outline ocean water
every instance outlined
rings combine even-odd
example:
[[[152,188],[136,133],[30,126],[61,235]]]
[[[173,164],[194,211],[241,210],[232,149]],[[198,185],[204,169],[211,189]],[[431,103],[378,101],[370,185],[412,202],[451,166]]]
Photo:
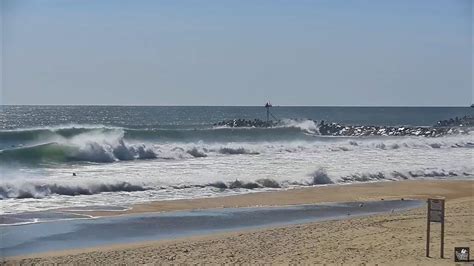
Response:
[[[4,214],[25,212],[67,207],[100,206],[124,206],[147,201],[221,196],[270,190],[277,190],[305,186],[413,179],[456,179],[471,178],[474,173],[473,161],[474,133],[449,135],[435,138],[423,137],[370,136],[366,137],[341,137],[321,136],[313,120],[342,123],[348,125],[431,126],[440,120],[474,114],[474,108],[321,107],[272,107],[273,115],[284,122],[279,126],[272,128],[236,128],[214,127],[214,123],[227,119],[265,119],[265,109],[261,107],[144,107],[122,106],[0,106],[0,212]]]

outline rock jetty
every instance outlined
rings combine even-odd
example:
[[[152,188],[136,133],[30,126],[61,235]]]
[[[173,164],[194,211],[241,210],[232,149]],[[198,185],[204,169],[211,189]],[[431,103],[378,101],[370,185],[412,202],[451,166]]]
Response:
[[[466,116],[465,117],[439,121],[437,124],[432,127],[393,126],[361,126],[343,125],[336,123],[326,123],[323,121],[318,122],[313,120],[316,125],[320,135],[333,136],[413,136],[438,137],[450,134],[465,134],[470,131],[469,127],[474,127],[474,117]],[[216,126],[236,128],[243,127],[265,128],[286,125],[281,121],[270,121],[268,122],[257,119],[252,120],[240,119],[232,119],[213,124]]]
[[[413,127],[403,126],[399,127],[387,126],[344,126],[336,123],[326,124],[322,120],[318,126],[320,135],[343,136],[415,136],[434,137],[438,137],[450,134],[462,134],[467,132],[466,130],[457,128],[441,127]]]

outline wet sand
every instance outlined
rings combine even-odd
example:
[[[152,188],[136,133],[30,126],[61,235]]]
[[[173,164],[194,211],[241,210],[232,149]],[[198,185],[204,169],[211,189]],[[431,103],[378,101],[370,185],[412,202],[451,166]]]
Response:
[[[318,221],[337,220],[384,213],[404,211],[422,206],[425,202],[416,200],[383,200],[385,201],[353,202],[310,205],[302,205],[281,207],[239,208],[226,208],[139,214],[104,217],[100,219],[70,219],[26,224],[19,226],[4,226],[0,229],[2,233],[2,240],[0,244],[0,254],[7,256],[29,255],[34,253],[101,246],[115,244],[125,244],[137,242],[171,239],[225,232],[235,232],[244,230],[313,222]]]
[[[377,263],[402,265],[423,264],[427,265],[440,264],[453,264],[453,246],[474,246],[474,181],[407,181],[312,188],[280,192],[262,193],[215,199],[206,199],[191,201],[159,202],[135,206],[130,212],[147,212],[183,209],[266,205],[270,206],[307,203],[374,200],[402,198],[422,199],[433,196],[444,196],[447,200],[445,247],[445,259],[439,259],[439,225],[432,225],[432,258],[426,258],[424,249],[426,228],[426,207],[400,213],[393,213],[335,221],[330,221],[230,233],[216,234],[207,236],[191,237],[183,239],[110,246],[100,248],[64,251],[19,258],[10,258],[7,264],[48,264],[52,263],[67,264],[108,264],[123,263],[127,264],[150,263],[325,263]],[[209,201],[214,203],[206,205]]]

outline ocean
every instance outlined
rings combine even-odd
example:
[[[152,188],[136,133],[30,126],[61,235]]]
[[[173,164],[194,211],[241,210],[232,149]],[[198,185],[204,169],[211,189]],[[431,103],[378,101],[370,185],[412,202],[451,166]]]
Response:
[[[0,211],[2,215],[62,208],[74,208],[127,207],[133,204],[152,201],[212,197],[286,189],[308,186],[341,185],[359,182],[377,182],[425,179],[471,179],[474,173],[473,159],[474,145],[473,132],[469,127],[464,134],[449,134],[439,137],[409,136],[322,136],[318,130],[318,122],[323,121],[358,126],[431,127],[439,120],[474,115],[474,108],[465,107],[273,107],[270,112],[282,122],[273,128],[232,128],[213,124],[230,119],[266,119],[265,108],[261,107],[85,106],[0,106]]]

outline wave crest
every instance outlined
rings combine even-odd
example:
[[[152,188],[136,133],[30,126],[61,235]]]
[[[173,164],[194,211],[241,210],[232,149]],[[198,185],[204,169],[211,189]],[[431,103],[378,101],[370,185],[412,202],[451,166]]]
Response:
[[[3,150],[0,151],[0,161],[41,162],[83,161],[104,163],[105,162],[112,162],[122,160],[147,159],[158,158],[152,148],[148,147],[144,144],[128,144],[123,140],[123,131],[103,132],[98,132],[94,131],[77,135],[72,138],[62,138],[56,137],[56,141],[43,144],[36,145]]]
[[[29,198],[43,198],[53,194],[69,196],[90,195],[106,192],[130,192],[147,190],[148,188],[138,185],[134,185],[127,182],[118,182],[120,183],[111,184],[97,183],[78,185],[56,184],[40,184],[24,183],[20,185],[6,184],[0,186],[0,199],[16,198],[18,199]]]

